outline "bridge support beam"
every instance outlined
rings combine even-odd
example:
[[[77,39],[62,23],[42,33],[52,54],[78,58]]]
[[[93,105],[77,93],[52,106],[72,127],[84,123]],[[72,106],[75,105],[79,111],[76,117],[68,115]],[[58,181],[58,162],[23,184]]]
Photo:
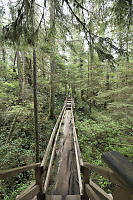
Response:
[[[91,172],[89,173],[88,174],[88,170],[85,168],[81,166],[81,170],[83,175],[83,190],[84,200],[88,200],[89,199],[87,194],[86,191],[85,185],[90,183],[89,182]]]
[[[35,170],[35,173],[36,185],[39,185],[40,191],[37,196],[37,200],[44,200],[43,185],[43,167],[39,167],[41,166],[37,167]]]

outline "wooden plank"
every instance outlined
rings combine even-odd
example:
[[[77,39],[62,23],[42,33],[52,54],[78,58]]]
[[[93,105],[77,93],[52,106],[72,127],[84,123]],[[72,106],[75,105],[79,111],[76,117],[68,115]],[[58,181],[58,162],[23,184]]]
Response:
[[[43,167],[40,167],[40,166],[36,168],[35,171],[35,175],[36,185],[39,185],[40,191],[40,195],[39,193],[40,197],[40,200],[42,199],[41,196],[43,192]]]
[[[113,200],[119,200],[117,199],[124,200],[133,200],[133,195],[132,197],[133,192],[132,190],[132,195],[128,190],[124,190],[123,188],[116,185],[115,185],[114,189]]]
[[[67,200],[81,200],[81,196],[79,195],[65,195],[67,196],[63,195],[65,196],[61,195],[46,195],[46,200],[64,200],[62,199]]]
[[[49,142],[44,155],[41,165],[43,167],[44,171],[45,169],[49,155],[52,145],[55,135],[56,131],[58,127],[58,125],[60,121],[62,115],[66,107],[66,102],[65,102],[62,110],[58,118],[54,128],[51,135]]]
[[[88,196],[86,192],[85,185],[89,183],[90,175],[90,171],[89,173],[87,168],[82,168],[83,178],[83,188],[84,200],[88,200]]]
[[[74,136],[74,146],[75,150],[76,162],[77,169],[78,177],[79,184],[80,194],[82,194],[82,182],[81,178],[80,167],[78,155],[77,150],[75,138]]]
[[[77,148],[77,144],[76,135],[75,129],[73,129],[73,134],[74,144],[75,153],[76,159],[77,171],[78,175],[79,187],[80,191],[80,195],[81,195],[83,191],[82,192],[83,189],[81,177],[80,167],[79,154],[78,156],[79,153]],[[73,128],[75,127],[74,123],[73,110],[72,113],[73,125],[74,127]]]
[[[29,200],[35,197],[40,191],[39,185],[35,185],[35,186],[31,188],[26,192],[23,194],[16,197],[16,200]]]
[[[73,133],[75,137],[76,141],[77,148],[78,152],[79,162],[80,160],[80,165],[83,165],[83,162],[81,153],[79,145],[76,131],[74,119],[73,112],[72,113],[72,117],[73,129]]]
[[[31,190],[36,184],[34,180],[33,183],[30,184],[25,190],[20,193],[17,197],[21,195],[25,195],[23,194],[27,193],[27,191]]]
[[[44,200],[62,200],[62,195],[46,195],[45,197],[46,199]]]
[[[52,167],[55,155],[55,153],[57,142],[60,131],[60,130],[62,123],[62,122],[64,115],[65,111],[62,116],[62,118],[60,122],[60,123],[56,136],[53,148],[50,161],[47,173],[44,185],[44,192],[45,194],[49,183],[50,175],[50,174]]]
[[[105,200],[114,200],[112,199],[114,198],[109,195],[102,189],[92,181],[90,179],[90,183],[89,184],[93,190],[100,198],[100,199]]]
[[[66,200],[81,200],[81,196],[79,195],[67,195],[66,198]]]
[[[86,192],[88,196],[91,200],[104,200],[98,197],[98,196],[91,187],[87,184],[86,183],[85,188]]]
[[[35,168],[40,166],[40,163],[35,163],[37,164],[33,164],[21,167],[10,169],[4,170],[0,170],[0,179],[4,179],[9,177],[18,175],[18,174],[28,170],[35,169]]]
[[[105,178],[109,179],[112,183],[120,185],[123,185],[121,182],[116,176],[112,170],[107,168],[101,167],[87,163],[84,162],[82,168],[86,167],[84,168],[88,169],[88,172],[92,171],[104,177]]]
[[[126,183],[127,187],[128,188],[133,190],[133,163],[132,163],[125,157],[118,152],[116,151],[112,151],[114,152],[107,152],[103,154],[102,158],[109,166],[117,175],[121,180],[122,181]]]

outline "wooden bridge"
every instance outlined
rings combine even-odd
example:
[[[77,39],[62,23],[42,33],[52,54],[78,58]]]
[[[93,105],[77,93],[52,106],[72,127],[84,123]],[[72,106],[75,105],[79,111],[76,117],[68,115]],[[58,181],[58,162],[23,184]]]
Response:
[[[0,179],[5,179],[31,169],[35,169],[35,182],[31,185],[23,192],[16,197],[16,200],[45,200],[81,200],[79,199],[88,200],[133,200],[133,164],[126,158],[118,152],[108,152],[103,154],[102,159],[108,164],[109,168],[105,168],[98,166],[93,165],[89,163],[84,163],[81,154],[75,127],[73,111],[74,103],[73,99],[69,98],[65,100],[64,105],[53,130],[47,147],[43,158],[41,163],[37,163],[30,165],[7,170],[0,171]],[[112,195],[108,194],[104,191],[96,184],[90,178],[92,172],[98,174],[111,181],[114,186],[114,190]]]

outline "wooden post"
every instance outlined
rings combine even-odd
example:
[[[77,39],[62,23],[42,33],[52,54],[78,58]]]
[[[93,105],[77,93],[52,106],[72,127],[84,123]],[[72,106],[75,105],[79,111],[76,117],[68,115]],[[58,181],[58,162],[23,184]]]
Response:
[[[44,200],[43,187],[43,167],[36,167],[35,172],[36,185],[39,185],[40,191],[37,196],[37,200]]]
[[[125,190],[125,188],[123,188],[117,185],[115,185],[114,188],[113,200],[133,200],[133,195],[129,192],[131,191]]]
[[[89,184],[89,180],[91,172],[89,174],[88,171],[85,167],[82,166],[81,169],[83,176],[83,190],[84,200],[88,200],[89,198],[86,192],[85,185],[88,184]]]

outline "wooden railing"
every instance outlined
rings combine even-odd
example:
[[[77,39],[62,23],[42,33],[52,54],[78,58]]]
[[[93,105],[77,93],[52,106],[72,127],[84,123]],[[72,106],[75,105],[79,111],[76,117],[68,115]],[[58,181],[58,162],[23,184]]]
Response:
[[[66,109],[66,104],[67,100],[65,100],[64,105],[53,130],[47,147],[45,152],[41,163],[37,163],[25,166],[12,169],[2,170],[0,170],[0,179],[4,179],[9,178],[9,177],[18,175],[20,173],[24,172],[28,170],[34,169],[35,171],[35,182],[30,185],[26,190],[16,197],[16,200],[28,200],[33,199],[36,195],[38,200],[43,200],[45,195],[44,191],[45,189],[46,191],[49,180],[49,176],[53,160],[54,156],[57,138],[59,134],[60,127],[63,117],[64,113]],[[48,160],[49,157],[50,159],[51,148],[52,150],[51,159],[49,165],[48,172],[46,172],[46,168]],[[46,178],[44,174],[48,174],[46,176]],[[56,134],[56,139],[55,137]],[[44,180],[45,177],[45,182]]]
[[[87,163],[83,163],[81,167],[83,176],[83,189],[84,199],[87,200],[87,199],[92,200],[133,200],[133,165],[132,163],[128,161],[128,159],[123,156],[118,152],[108,152],[103,154],[103,160],[108,164],[110,168],[105,168],[97,166]],[[91,173],[92,172],[94,172],[105,178],[106,178],[111,182],[113,183],[114,187],[113,195],[109,195],[104,191],[90,179]]]
[[[133,200],[133,164],[127,160],[124,156],[117,152],[108,152],[103,154],[102,159],[108,164],[109,168],[100,167],[92,164],[83,162],[78,141],[74,120],[73,109],[74,103],[72,99],[66,99],[64,105],[53,130],[48,144],[41,163],[37,163],[26,166],[5,170],[0,170],[0,179],[4,179],[9,177],[14,176],[25,171],[33,169],[35,170],[35,182],[30,185],[26,190],[16,197],[16,200],[28,200],[33,199],[36,195],[38,200],[42,200],[45,199],[45,194],[46,194],[50,178],[50,174],[55,155],[56,147],[59,134],[63,118],[66,110],[71,110],[71,114],[72,118],[71,120],[73,131],[73,138],[75,153],[77,170],[78,176],[79,188],[82,199],[87,200]],[[113,195],[108,194],[90,179],[92,171],[93,172],[103,177],[108,179],[109,181],[113,183],[114,187]],[[82,173],[83,181],[81,178]],[[46,170],[47,166],[48,166],[48,170]],[[48,165],[49,160],[49,167]]]

